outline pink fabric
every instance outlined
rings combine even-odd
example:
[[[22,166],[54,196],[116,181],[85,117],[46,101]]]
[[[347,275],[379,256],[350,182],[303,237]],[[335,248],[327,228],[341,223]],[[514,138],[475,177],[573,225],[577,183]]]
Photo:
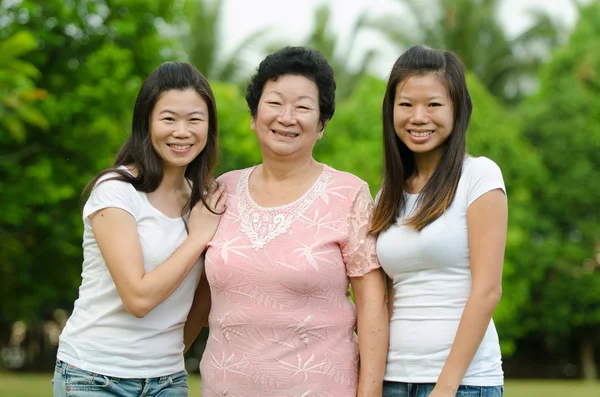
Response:
[[[209,321],[210,333],[200,366],[203,396],[316,396],[355,397],[357,384],[358,346],[355,332],[356,310],[349,293],[349,277],[361,276],[378,267],[375,246],[375,239],[367,234],[373,203],[367,184],[354,176],[325,166],[318,180],[301,198],[286,206],[267,208],[260,207],[252,199],[248,190],[248,177],[254,168],[226,173],[219,180],[226,185],[229,196],[227,213],[222,216],[219,228],[206,254],[205,269],[211,289],[212,305]]]

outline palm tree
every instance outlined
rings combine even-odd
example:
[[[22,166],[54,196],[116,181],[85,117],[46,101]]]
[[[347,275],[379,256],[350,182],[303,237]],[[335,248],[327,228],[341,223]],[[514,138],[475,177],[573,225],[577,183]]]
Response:
[[[355,44],[358,33],[367,25],[367,17],[365,12],[361,13],[350,30],[350,36],[344,49],[342,47],[339,36],[333,33],[333,29],[331,26],[331,7],[327,4],[322,4],[315,10],[314,17],[315,22],[313,30],[310,33],[306,41],[306,45],[320,51],[330,62],[336,74],[337,90],[337,96],[341,99],[345,98],[351,94],[362,76],[367,73],[367,70],[375,54],[375,50],[369,50],[364,54],[355,68],[349,67]]]
[[[233,81],[240,77],[243,66],[241,57],[243,50],[249,48],[253,42],[258,42],[267,33],[268,29],[257,30],[246,37],[228,54],[221,60],[220,55],[220,50],[223,43],[220,29],[222,20],[223,0],[188,0],[185,5],[185,12],[189,26],[189,32],[185,40],[185,45],[189,60],[193,64],[210,80]]]
[[[477,75],[492,94],[509,102],[518,100],[533,81],[538,67],[548,54],[549,49],[559,43],[561,30],[555,21],[547,14],[540,11],[530,11],[535,21],[532,27],[514,39],[508,37],[497,17],[500,1],[496,0],[398,0],[401,4],[407,8],[408,14],[400,16],[385,16],[370,20],[369,25],[383,34],[402,49],[415,44],[426,44],[438,49],[448,49],[460,56],[466,67]],[[403,21],[414,21],[414,25],[409,25]]]

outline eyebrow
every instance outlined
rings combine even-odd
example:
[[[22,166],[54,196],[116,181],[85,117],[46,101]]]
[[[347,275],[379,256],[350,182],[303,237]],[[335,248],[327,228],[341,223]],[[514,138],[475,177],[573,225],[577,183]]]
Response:
[[[302,95],[297,98],[297,100],[307,99],[313,102],[314,104],[315,100],[310,96],[306,95]],[[265,94],[268,94],[272,93],[280,96],[284,96],[279,92],[274,90],[272,91],[265,92]]]
[[[206,114],[201,110],[195,110],[189,113],[185,116],[189,116],[195,114],[200,114],[204,116]],[[178,115],[178,113],[174,111],[167,109],[163,110],[158,114],[168,113],[171,114]]]
[[[426,100],[432,100],[436,99],[441,100],[439,99],[444,99],[443,96],[435,95],[433,96],[429,96],[431,97],[426,98]],[[413,98],[404,95],[400,95],[399,98],[403,99],[412,100]]]

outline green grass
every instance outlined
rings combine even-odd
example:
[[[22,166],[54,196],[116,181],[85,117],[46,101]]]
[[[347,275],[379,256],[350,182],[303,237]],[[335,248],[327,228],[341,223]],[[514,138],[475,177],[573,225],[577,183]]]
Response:
[[[510,380],[506,382],[505,391],[505,397],[600,397],[600,383],[588,383],[573,381],[519,380]],[[0,393],[2,397],[52,397],[51,374],[12,374],[0,373]],[[200,397],[200,377],[191,375],[189,383],[190,397]]]

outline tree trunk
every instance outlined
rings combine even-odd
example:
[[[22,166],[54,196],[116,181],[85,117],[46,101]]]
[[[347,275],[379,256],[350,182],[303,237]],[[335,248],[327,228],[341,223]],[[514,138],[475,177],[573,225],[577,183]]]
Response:
[[[594,356],[594,344],[593,339],[589,336],[585,336],[582,340],[580,346],[580,353],[582,373],[584,380],[595,381],[598,377],[598,373]]]

